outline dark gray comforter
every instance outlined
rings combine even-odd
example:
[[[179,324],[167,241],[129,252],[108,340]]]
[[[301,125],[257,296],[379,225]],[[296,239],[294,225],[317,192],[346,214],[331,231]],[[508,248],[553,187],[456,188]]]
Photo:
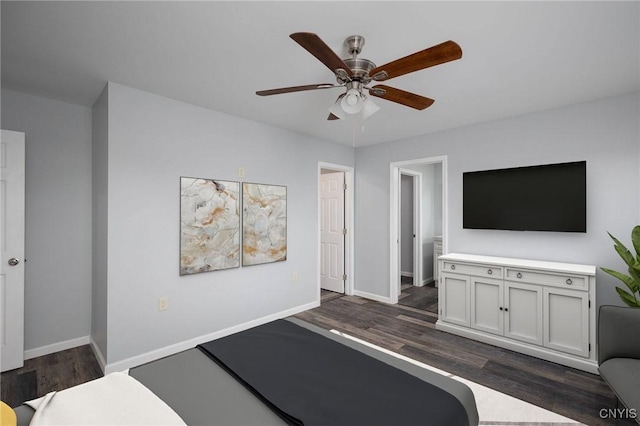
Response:
[[[219,426],[257,426],[286,425],[285,421],[271,410],[253,394],[200,350],[195,348],[131,369],[130,374],[150,389],[176,411],[188,425]],[[471,391],[466,385],[452,379],[332,333],[296,319],[286,319],[291,322],[405,372],[417,378],[445,391],[459,401],[470,425],[477,425],[479,421],[475,400]],[[27,425],[34,412],[31,408],[23,405],[15,410],[18,415],[19,425]],[[430,417],[424,419],[424,424],[430,424]]]

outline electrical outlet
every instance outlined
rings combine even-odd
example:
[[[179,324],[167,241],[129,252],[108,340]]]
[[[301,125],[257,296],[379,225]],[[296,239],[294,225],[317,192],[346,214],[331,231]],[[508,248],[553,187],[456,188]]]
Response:
[[[158,311],[164,311],[168,309],[168,297],[160,297],[158,300]]]
[[[242,178],[243,177],[245,176],[245,168],[243,167],[239,167],[238,170],[238,176]]]
[[[297,282],[298,280],[298,274],[297,272],[293,272],[291,278],[292,282]]]

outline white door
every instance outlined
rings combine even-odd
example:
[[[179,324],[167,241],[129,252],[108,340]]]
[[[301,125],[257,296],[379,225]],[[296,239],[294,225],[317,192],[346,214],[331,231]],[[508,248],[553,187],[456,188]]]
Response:
[[[475,277],[471,277],[471,301],[470,305],[471,309],[471,327],[483,331],[495,334],[502,335],[504,330],[503,325],[504,310],[503,295],[503,282],[499,280]]]
[[[0,201],[0,236],[2,251],[0,262],[0,363],[1,371],[5,371],[18,368],[23,366],[24,351],[24,212],[25,194],[24,190],[25,180],[25,140],[24,133],[2,130],[0,141],[0,164],[1,168]]]
[[[468,327],[470,326],[470,276],[452,274],[443,272],[441,277],[442,281],[439,290],[440,319],[443,321]]]
[[[589,323],[588,319],[589,309],[589,294],[585,291],[568,290],[559,288],[545,287],[544,292],[543,314],[544,330],[544,346],[561,351],[584,357],[589,357]]]
[[[321,174],[320,178],[321,228],[321,289],[342,293],[345,291],[344,272],[344,247],[345,243],[344,208],[344,172],[333,172]]]
[[[542,346],[543,341],[543,321],[542,317],[543,313],[543,295],[541,286],[505,281],[505,300],[505,312],[504,335],[510,338]]]

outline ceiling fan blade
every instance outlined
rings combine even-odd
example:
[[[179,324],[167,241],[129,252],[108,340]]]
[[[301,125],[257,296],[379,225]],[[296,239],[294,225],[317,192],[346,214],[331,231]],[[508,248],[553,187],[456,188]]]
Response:
[[[413,108],[418,110],[422,110],[432,105],[435,101],[432,99],[428,98],[385,85],[376,85],[369,90],[370,95]]]
[[[332,113],[330,113],[327,119],[328,120],[338,120],[341,118],[337,116]]]
[[[274,89],[258,91],[255,93],[260,96],[266,96],[279,94],[296,92],[313,90],[320,89],[324,89],[336,87],[342,87],[342,86],[329,83],[323,84],[314,84],[310,85],[296,86]]]
[[[321,38],[314,33],[299,32],[291,34],[290,37],[324,64],[335,74],[336,69],[344,69],[349,76],[353,76],[353,72],[345,63]]]
[[[369,75],[377,81],[383,81],[440,64],[459,59],[462,57],[462,51],[459,45],[451,40],[415,53],[375,68],[370,71]],[[384,71],[386,76],[382,75],[378,77],[373,77]]]

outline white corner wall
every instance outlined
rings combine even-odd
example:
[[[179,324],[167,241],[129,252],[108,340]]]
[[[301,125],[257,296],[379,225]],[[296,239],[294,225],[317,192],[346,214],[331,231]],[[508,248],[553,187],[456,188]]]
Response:
[[[26,208],[25,321],[25,356],[29,358],[87,343],[91,328],[91,181],[91,141],[92,135],[91,108],[3,89],[1,90],[2,128],[24,132],[26,136]]]
[[[131,366],[149,354],[209,335],[281,313],[313,306],[319,302],[317,279],[317,180],[318,161],[354,166],[353,148],[312,138],[115,84],[108,84],[108,290],[107,365]],[[179,247],[179,176],[185,176],[286,185],[288,192],[288,257],[284,262],[183,276],[178,275]],[[158,312],[157,298],[168,297],[168,311]],[[245,168],[245,178],[238,178],[238,167]],[[298,272],[298,282],[291,282],[292,272]]]
[[[631,228],[640,222],[640,157],[639,94],[635,93],[529,114],[357,149],[356,154],[356,274],[358,278],[356,290],[389,298],[389,229],[384,225],[389,223],[389,163],[443,155],[448,155],[448,251],[580,263],[619,268],[625,267],[613,249],[607,230],[629,243]],[[462,172],[573,161],[587,160],[587,233],[529,232],[470,230],[462,229]],[[615,279],[597,270],[597,304],[621,304],[614,289],[618,284]]]
[[[107,333],[108,327],[108,301],[107,272],[108,258],[107,254],[108,232],[108,149],[108,114],[109,102],[107,85],[92,107],[92,132],[93,136],[92,149],[92,277],[91,324],[91,336],[95,351],[101,364],[107,363],[104,357],[108,349]]]

